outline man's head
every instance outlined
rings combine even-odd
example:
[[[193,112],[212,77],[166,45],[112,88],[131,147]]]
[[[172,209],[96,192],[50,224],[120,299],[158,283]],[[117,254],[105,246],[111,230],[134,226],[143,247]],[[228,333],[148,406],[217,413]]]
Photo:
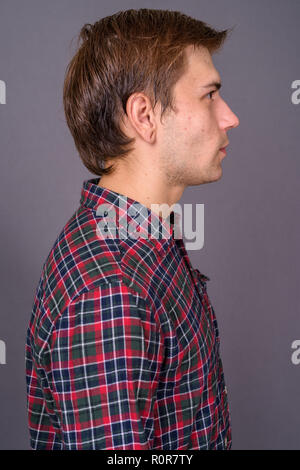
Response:
[[[129,165],[134,172],[135,164],[162,175],[170,184],[188,186],[214,181],[220,178],[222,170],[220,164],[223,154],[219,149],[228,143],[227,130],[238,125],[238,120],[221,98],[215,85],[208,85],[221,80],[210,56],[219,49],[227,36],[228,30],[216,31],[207,24],[176,11],[140,9],[123,11],[102,19],[93,25],[84,25],[79,36],[82,44],[68,66],[64,84],[64,105],[67,122],[82,160],[89,170],[99,176],[112,174],[114,170],[122,165]]]

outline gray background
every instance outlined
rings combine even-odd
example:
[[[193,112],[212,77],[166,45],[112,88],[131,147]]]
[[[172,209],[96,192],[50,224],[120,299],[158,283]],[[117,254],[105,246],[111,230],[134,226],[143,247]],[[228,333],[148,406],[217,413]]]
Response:
[[[100,18],[124,9],[145,7],[178,10],[207,22],[217,28],[237,27],[221,52],[212,57],[223,81],[222,95],[240,119],[240,127],[229,132],[230,145],[223,165],[223,178],[215,183],[186,189],[180,203],[205,203],[205,238],[203,250],[189,252],[193,265],[209,276],[208,292],[216,312],[221,336],[221,350],[231,412],[233,449],[300,449],[299,426],[300,422],[299,381],[300,366],[291,362],[291,343],[300,337],[299,304],[299,132],[300,106],[291,102],[291,83],[300,78],[299,53],[300,2],[296,0],[259,0],[155,1],[53,0],[49,2],[39,0],[0,0],[0,79],[6,82],[6,104],[0,104],[1,180],[1,310],[0,339],[6,342],[6,364],[0,365],[0,449],[30,449],[27,425],[25,371],[25,337],[35,291],[44,261],[58,233],[79,204],[82,181],[95,177],[85,169],[77,153],[65,121],[62,103],[62,88],[65,69],[75,50],[76,42],[70,43],[85,22],[93,23]]]

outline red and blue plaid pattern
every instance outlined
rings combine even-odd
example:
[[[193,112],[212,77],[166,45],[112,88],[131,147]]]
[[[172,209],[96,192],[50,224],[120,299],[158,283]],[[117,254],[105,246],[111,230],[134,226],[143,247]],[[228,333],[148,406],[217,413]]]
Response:
[[[232,444],[230,418],[220,350],[220,343],[217,321],[206,291],[207,277],[192,267],[182,239],[174,238],[174,224],[169,225],[167,238],[141,237],[99,237],[98,227],[105,222],[107,204],[111,205],[120,217],[120,200],[125,201],[127,215],[116,232],[137,221],[136,217],[145,214],[145,207],[131,199],[99,186],[97,178],[84,181],[79,207],[67,223],[56,240],[43,266],[41,276],[36,292],[27,334],[25,354],[28,416],[30,444],[33,449],[63,450],[108,449],[133,450],[144,449],[180,450],[197,449],[230,449]],[[165,229],[165,220],[157,216],[159,233]],[[146,207],[147,223],[154,214]]]

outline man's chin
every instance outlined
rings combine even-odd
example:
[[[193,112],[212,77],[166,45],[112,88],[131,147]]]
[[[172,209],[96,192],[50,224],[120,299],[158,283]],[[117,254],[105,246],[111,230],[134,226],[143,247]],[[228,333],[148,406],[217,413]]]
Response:
[[[185,186],[196,186],[198,185],[211,183],[219,181],[222,177],[223,170],[222,169],[221,165],[220,165],[213,169],[207,174],[199,176],[196,172],[185,181]]]
[[[213,182],[219,181],[221,179],[223,174],[222,168],[221,166],[217,176],[216,177]]]
[[[213,183],[219,181],[222,177],[222,172],[223,174],[222,168],[220,165],[215,171],[210,174],[206,181],[203,182],[203,184],[209,183]]]

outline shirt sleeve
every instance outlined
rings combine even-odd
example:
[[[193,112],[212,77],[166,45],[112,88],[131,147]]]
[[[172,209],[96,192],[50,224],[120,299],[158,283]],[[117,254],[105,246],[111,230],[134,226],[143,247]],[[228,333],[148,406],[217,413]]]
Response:
[[[51,402],[46,401],[51,398],[51,394],[47,388],[47,384],[41,382],[41,376],[43,373],[43,369],[39,368],[35,360],[35,355],[32,346],[32,335],[29,327],[27,331],[25,351],[27,399],[27,413],[30,438],[30,446],[32,449],[51,450],[58,450],[62,449],[62,443],[59,434],[59,427],[55,425],[56,417],[52,411]]]
[[[151,449],[154,438],[154,421],[156,410],[156,393],[163,356],[163,346],[158,325],[145,300],[140,296],[122,283],[102,285],[81,295],[75,299],[57,322],[51,336],[49,351],[45,351],[44,363],[45,373],[49,380],[49,386],[52,391],[55,414],[60,428],[59,432],[63,449],[123,449]]]

